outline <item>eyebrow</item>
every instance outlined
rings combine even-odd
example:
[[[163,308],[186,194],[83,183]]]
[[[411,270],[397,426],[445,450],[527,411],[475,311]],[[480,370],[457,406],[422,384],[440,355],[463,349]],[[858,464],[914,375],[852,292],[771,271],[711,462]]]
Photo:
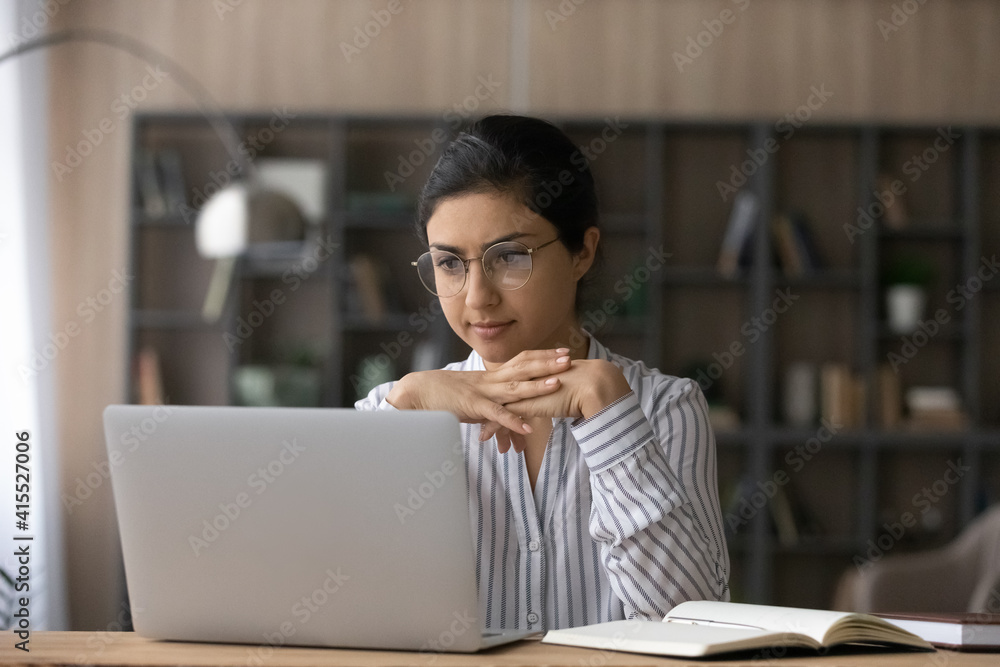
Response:
[[[531,234],[524,232],[514,232],[512,233],[487,242],[481,245],[481,250],[484,251],[491,246],[496,244],[521,238]],[[452,253],[456,255],[460,255],[460,249],[454,246],[438,243],[430,243],[430,247]]]

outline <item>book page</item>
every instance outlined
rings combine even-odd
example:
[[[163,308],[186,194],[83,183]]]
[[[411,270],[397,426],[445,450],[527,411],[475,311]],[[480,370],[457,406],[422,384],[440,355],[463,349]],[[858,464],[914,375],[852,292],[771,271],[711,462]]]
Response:
[[[674,607],[662,621],[667,623],[673,619],[685,619],[723,625],[754,627],[771,631],[804,634],[822,645],[829,629],[842,619],[854,616],[854,613],[842,612],[711,601],[689,601]]]
[[[549,630],[541,642],[600,649],[673,656],[700,657],[738,650],[758,649],[773,646],[792,646],[819,648],[806,637],[746,628],[715,627],[704,625],[631,620],[603,622],[586,626]]]

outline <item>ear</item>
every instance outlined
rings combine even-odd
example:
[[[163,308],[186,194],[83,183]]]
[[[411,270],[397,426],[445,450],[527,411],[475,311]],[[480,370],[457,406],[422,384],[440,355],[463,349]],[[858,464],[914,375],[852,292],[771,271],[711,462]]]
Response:
[[[587,272],[593,264],[596,255],[596,251],[600,237],[600,230],[596,227],[592,226],[585,231],[583,241],[583,247],[573,258],[573,271],[574,281],[579,281]]]

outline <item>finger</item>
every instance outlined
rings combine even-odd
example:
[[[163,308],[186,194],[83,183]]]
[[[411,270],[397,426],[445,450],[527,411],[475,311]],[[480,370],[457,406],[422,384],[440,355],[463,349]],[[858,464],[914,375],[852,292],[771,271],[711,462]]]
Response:
[[[513,445],[513,440],[511,436],[511,432],[505,428],[501,428],[496,435],[499,453],[503,454],[510,450]]]
[[[525,418],[534,417],[575,417],[580,415],[568,414],[564,398],[553,396],[540,396],[517,401],[506,405],[507,409]]]
[[[480,442],[484,442],[492,438],[502,427],[497,422],[490,422],[482,422],[480,431],[479,440]]]
[[[523,351],[504,364],[501,368],[494,372],[497,381],[502,382],[530,380],[539,378],[568,370],[571,366],[571,362],[568,348],[559,348],[544,350],[527,350]]]
[[[524,423],[520,416],[512,412],[499,403],[489,401],[481,408],[480,412],[487,420],[499,423],[501,426],[518,433],[530,433],[533,431],[528,424]]]
[[[512,381],[504,383],[498,387],[493,398],[496,402],[506,405],[525,399],[541,396],[555,392],[560,388],[561,382],[557,375],[546,378],[528,381]]]

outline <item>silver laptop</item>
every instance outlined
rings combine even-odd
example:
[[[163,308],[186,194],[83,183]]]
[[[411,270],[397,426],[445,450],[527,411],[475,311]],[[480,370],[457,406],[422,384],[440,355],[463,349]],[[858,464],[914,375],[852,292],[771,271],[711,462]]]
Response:
[[[467,483],[458,423],[454,416],[444,412],[361,412],[350,409],[255,408],[111,405],[103,412],[106,438],[134,628],[139,635],[156,639],[244,643],[264,646],[297,645],[428,651],[472,652],[530,636],[533,632],[484,629],[479,617]]]

